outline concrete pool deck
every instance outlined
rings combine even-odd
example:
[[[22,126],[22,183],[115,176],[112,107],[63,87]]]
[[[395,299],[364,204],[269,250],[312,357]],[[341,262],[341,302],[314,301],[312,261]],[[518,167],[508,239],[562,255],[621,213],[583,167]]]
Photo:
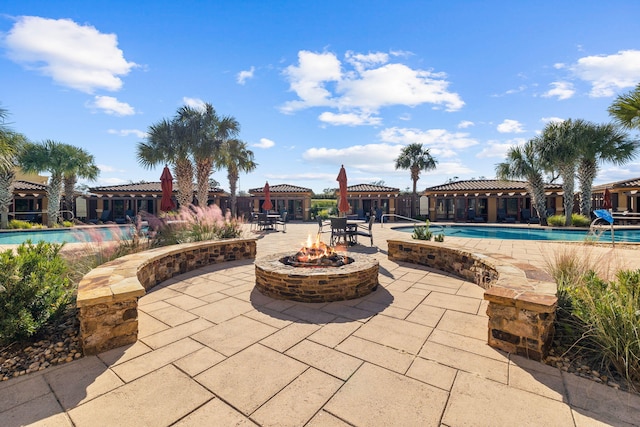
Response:
[[[376,223],[373,230],[375,247],[355,246],[354,251],[369,254],[380,261],[380,288],[369,296],[345,302],[311,304],[280,301],[265,297],[255,291],[253,262],[235,262],[207,267],[166,281],[140,299],[140,337],[136,344],[0,383],[0,425],[95,426],[190,426],[214,425],[369,426],[373,425],[472,426],[531,425],[564,426],[637,425],[640,418],[640,396],[623,392],[529,360],[500,352],[486,345],[487,321],[481,289],[469,282],[415,265],[390,262],[386,254],[386,239],[398,237],[398,232]],[[581,245],[546,242],[447,238],[472,250],[507,256],[542,267],[560,251],[586,250]],[[318,225],[290,223],[286,231],[258,234],[258,255],[297,250]],[[607,261],[608,265],[637,268],[637,249],[589,247],[590,255]]]

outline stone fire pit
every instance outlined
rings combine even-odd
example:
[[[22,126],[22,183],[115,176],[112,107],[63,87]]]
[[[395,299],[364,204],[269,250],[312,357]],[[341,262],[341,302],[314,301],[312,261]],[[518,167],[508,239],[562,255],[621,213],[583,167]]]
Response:
[[[306,302],[328,302],[346,300],[357,298],[370,294],[378,287],[379,262],[373,258],[365,255],[349,253],[348,257],[353,258],[353,262],[337,267],[305,267],[286,265],[280,260],[291,255],[288,252],[266,256],[255,261],[256,288],[263,294],[272,298]]]

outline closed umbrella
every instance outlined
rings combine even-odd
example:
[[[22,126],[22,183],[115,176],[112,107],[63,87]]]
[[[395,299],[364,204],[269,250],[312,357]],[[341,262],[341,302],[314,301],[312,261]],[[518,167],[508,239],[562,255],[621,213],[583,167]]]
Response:
[[[604,192],[603,203],[602,209],[612,209],[612,207],[611,194],[607,187]]]
[[[166,165],[163,170],[162,174],[160,178],[161,182],[162,196],[160,206],[160,210],[167,212],[175,209],[175,205],[172,199],[173,187],[173,178],[169,169]]]
[[[268,211],[272,209],[273,205],[270,198],[270,188],[268,183],[267,181],[263,189],[263,190],[265,197],[265,201],[264,201],[262,206],[263,210]]]
[[[338,208],[339,212],[345,213],[350,211],[350,206],[347,199],[347,179],[346,170],[342,164],[337,180],[339,182],[340,200],[339,198]]]

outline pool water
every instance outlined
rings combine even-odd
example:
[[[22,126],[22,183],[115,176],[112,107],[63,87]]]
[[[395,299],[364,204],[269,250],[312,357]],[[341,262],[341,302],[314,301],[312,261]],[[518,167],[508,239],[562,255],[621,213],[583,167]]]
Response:
[[[0,245],[11,244],[20,244],[28,240],[34,243],[41,241],[52,243],[73,243],[111,241],[126,238],[131,235],[131,226],[108,226],[106,227],[84,227],[53,229],[24,230],[16,231],[6,231],[0,232]]]
[[[466,238],[486,238],[512,240],[541,240],[564,241],[584,241],[588,238],[589,230],[584,230],[540,227],[536,226],[530,227],[503,227],[481,226],[453,225],[440,225],[431,223],[430,230],[435,235],[441,234],[444,230],[444,235],[448,236]],[[615,242],[640,242],[640,229],[616,229],[614,232]],[[611,235],[610,231],[606,231],[597,239],[602,242],[611,242]],[[412,225],[394,228],[395,230],[412,233],[414,228]]]

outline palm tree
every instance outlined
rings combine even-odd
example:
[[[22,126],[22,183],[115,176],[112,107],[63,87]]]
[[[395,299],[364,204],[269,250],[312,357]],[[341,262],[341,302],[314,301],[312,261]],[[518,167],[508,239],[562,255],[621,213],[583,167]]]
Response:
[[[577,176],[580,187],[580,211],[582,215],[589,216],[591,212],[592,185],[596,177],[601,163],[608,162],[618,165],[626,164],[637,156],[638,142],[629,140],[628,135],[613,124],[596,125],[589,122],[576,122],[574,131],[577,135],[576,142],[579,155],[577,170]]]
[[[13,185],[15,177],[15,168],[17,163],[17,159],[22,148],[27,141],[25,136],[12,131],[6,126],[4,121],[8,114],[7,110],[0,108],[0,206],[0,228],[4,229],[8,228],[8,219],[9,207],[13,200]]]
[[[413,186],[412,209],[412,215],[415,215],[415,201],[417,194],[417,181],[419,180],[421,171],[435,170],[437,162],[431,155],[428,148],[424,149],[422,144],[418,143],[412,143],[403,148],[399,156],[395,161],[395,169],[410,170]]]
[[[211,104],[206,102],[203,111],[186,106],[179,108],[175,121],[185,126],[188,137],[190,150],[196,171],[197,191],[197,197],[198,205],[203,207],[207,205],[209,193],[209,179],[216,159],[219,155],[221,145],[232,136],[238,134],[240,125],[234,117],[220,118]]]
[[[635,89],[624,95],[619,95],[608,109],[609,114],[622,126],[629,129],[640,129],[640,84],[638,84]]]
[[[569,226],[573,223],[571,217],[573,210],[576,166],[579,158],[579,153],[577,147],[577,141],[581,136],[579,130],[584,127],[584,121],[580,119],[576,120],[569,119],[562,122],[550,122],[543,129],[539,145],[540,151],[544,164],[549,165],[550,169],[557,170],[563,182],[562,185],[564,196],[563,204],[565,216],[565,225]]]
[[[243,172],[247,173],[253,171],[258,166],[254,161],[254,153],[248,149],[246,143],[237,139],[229,139],[221,146],[220,155],[216,163],[217,167],[226,169],[230,187],[231,203],[231,212],[235,217],[237,210],[237,201],[236,196],[237,184],[239,177],[239,172]]]
[[[151,125],[148,130],[147,140],[138,144],[137,151],[137,156],[139,164],[148,169],[166,164],[171,165],[173,169],[173,174],[177,182],[177,201],[182,206],[189,206],[193,198],[193,167],[189,157],[189,148],[186,128],[173,121],[164,119],[159,122]]]
[[[93,155],[81,148],[69,145],[66,148],[68,152],[68,161],[67,168],[63,174],[63,180],[65,207],[69,211],[74,212],[74,192],[78,177],[93,181],[98,177],[100,170],[95,164]]]
[[[70,162],[69,153],[75,148],[66,144],[50,140],[46,140],[40,144],[27,143],[19,158],[20,167],[27,173],[33,173],[48,172],[51,174],[46,191],[48,203],[47,210],[48,217],[47,224],[50,227],[57,223],[60,210],[60,199],[64,172],[70,169]]]
[[[527,181],[526,186],[531,196],[532,204],[535,208],[542,222],[546,223],[546,199],[543,175],[545,170],[544,163],[539,151],[540,138],[535,138],[530,140],[523,146],[513,146],[507,151],[506,161],[496,165],[496,174],[499,179],[507,180],[514,179],[524,179]]]

